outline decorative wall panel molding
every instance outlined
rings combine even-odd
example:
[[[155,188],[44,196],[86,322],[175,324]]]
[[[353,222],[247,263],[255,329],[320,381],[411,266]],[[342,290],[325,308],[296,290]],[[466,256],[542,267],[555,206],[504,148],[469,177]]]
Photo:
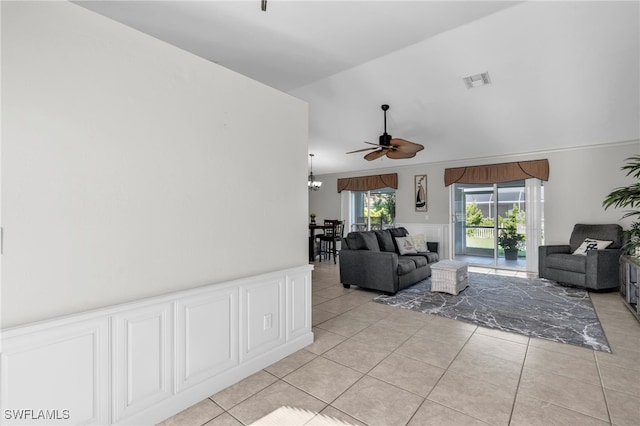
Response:
[[[241,330],[245,332],[242,337],[241,348],[242,360],[248,359],[279,345],[285,340],[285,277],[245,286],[241,290]]]
[[[177,348],[177,385],[178,391],[198,383],[222,371],[238,364],[238,288],[227,288],[190,296],[177,302]]]
[[[67,321],[39,323],[24,332],[4,332],[2,337],[1,374],[1,390],[0,401],[2,424],[107,424],[109,420],[108,403],[109,399],[109,319],[92,317],[77,322]]]
[[[168,302],[139,308],[113,315],[112,320],[112,336],[114,376],[114,391],[113,417],[116,421],[138,412],[148,406],[170,397],[173,392],[173,319],[171,303]]]
[[[305,301],[311,299],[311,278],[309,274],[301,273],[297,274],[291,274],[287,276],[287,289],[286,293],[287,297],[287,307],[286,312],[289,317],[287,321],[286,339],[288,340],[302,336],[311,328],[311,310],[305,308]]]
[[[300,349],[312,343],[311,322],[311,266],[304,266],[213,285],[4,330],[2,334],[0,405],[3,424],[155,424]]]

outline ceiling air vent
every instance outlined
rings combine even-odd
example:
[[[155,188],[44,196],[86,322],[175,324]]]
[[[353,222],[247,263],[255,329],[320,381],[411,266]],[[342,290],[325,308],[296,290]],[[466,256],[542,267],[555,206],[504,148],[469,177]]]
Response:
[[[470,89],[478,87],[492,83],[491,82],[488,72],[483,73],[474,75],[463,78],[463,80],[467,88]]]

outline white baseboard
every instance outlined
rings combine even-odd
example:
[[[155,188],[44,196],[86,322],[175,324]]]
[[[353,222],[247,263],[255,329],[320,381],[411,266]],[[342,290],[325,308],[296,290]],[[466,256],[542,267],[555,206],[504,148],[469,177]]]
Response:
[[[175,414],[312,343],[311,320],[311,265],[304,266],[199,288],[4,330],[2,335],[0,415],[2,424],[155,424]]]

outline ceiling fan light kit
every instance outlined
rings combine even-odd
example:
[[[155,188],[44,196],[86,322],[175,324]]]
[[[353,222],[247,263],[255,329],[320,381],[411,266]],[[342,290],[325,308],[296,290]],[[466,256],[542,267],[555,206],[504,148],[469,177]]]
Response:
[[[379,136],[379,143],[377,144],[365,141],[365,143],[376,146],[369,148],[365,148],[348,152],[347,154],[366,151],[374,151],[365,155],[364,158],[369,161],[375,160],[384,156],[391,159],[405,159],[415,157],[416,153],[424,149],[424,146],[404,139],[394,138],[387,133],[386,124],[386,113],[390,105],[384,104],[380,107],[384,112],[384,133]]]

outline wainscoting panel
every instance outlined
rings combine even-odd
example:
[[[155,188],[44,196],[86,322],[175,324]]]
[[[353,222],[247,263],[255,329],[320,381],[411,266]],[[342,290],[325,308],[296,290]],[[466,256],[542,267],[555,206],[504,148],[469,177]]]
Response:
[[[18,327],[2,330],[0,405],[2,424],[156,424],[306,346],[313,342],[311,324],[311,264],[298,267],[174,293]]]
[[[1,365],[2,369],[2,386],[0,402],[3,424],[109,424],[108,404],[104,402],[109,400],[109,320],[105,318],[91,318],[78,321],[54,321],[37,324],[29,334],[14,333],[10,331],[3,333]]]
[[[171,396],[173,392],[173,326],[172,303],[164,303],[144,307],[113,315],[112,339],[114,351],[113,361],[114,381],[114,420],[118,421]]]
[[[213,289],[205,294],[199,294],[191,296],[177,302],[177,345],[178,391],[202,381],[238,364],[238,288],[231,287],[219,290]]]
[[[308,274],[301,273],[287,276],[287,310],[287,319],[286,336],[287,340],[296,338],[311,330],[311,310],[305,301],[311,298],[311,280]]]
[[[241,287],[241,331],[246,331],[242,340],[242,360],[249,359],[267,350],[275,347],[283,343],[285,339],[285,313],[284,309],[285,303],[285,277]]]

